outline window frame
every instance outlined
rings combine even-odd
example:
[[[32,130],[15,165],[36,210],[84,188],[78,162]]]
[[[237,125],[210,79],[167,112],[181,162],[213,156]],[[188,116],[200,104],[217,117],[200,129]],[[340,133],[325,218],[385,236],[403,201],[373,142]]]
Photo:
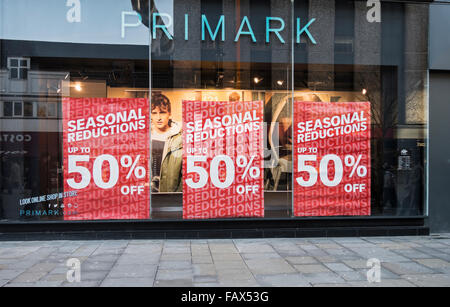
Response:
[[[26,118],[32,118],[36,117],[35,114],[35,102],[31,101],[23,101],[23,117]],[[25,108],[26,104],[30,104],[31,106],[31,115],[26,115]]]
[[[7,66],[9,73],[9,79],[14,80],[27,80],[28,78],[28,72],[26,77],[22,76],[21,71],[21,69],[26,69],[27,71],[30,69],[30,58],[20,57],[8,57],[7,62]],[[12,77],[12,72],[13,68],[17,70],[17,77],[15,78]],[[14,66],[10,63],[14,60],[17,60],[17,66]],[[27,65],[25,66],[21,66],[21,61],[26,61]]]
[[[8,118],[12,118],[14,114],[14,106],[13,101],[9,100],[5,100],[7,101],[2,101],[1,108],[1,113],[2,117]],[[5,112],[6,104],[9,103],[11,104],[11,115],[6,115]]]
[[[23,118],[24,116],[24,102],[22,101],[12,101],[12,117],[15,118]],[[21,106],[21,113],[20,115],[16,115],[16,104],[20,104]]]

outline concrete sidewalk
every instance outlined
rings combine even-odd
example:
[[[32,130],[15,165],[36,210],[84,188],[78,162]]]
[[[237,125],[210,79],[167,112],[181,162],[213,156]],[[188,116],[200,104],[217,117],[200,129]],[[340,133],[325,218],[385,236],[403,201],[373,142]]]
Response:
[[[93,286],[203,286],[207,287],[222,286],[244,287],[249,286],[400,286],[450,286],[450,235],[442,235],[427,237],[403,237],[283,239],[191,240],[141,240],[93,241],[9,242],[0,242],[0,286],[8,287],[13,286]],[[367,272],[372,268],[367,266],[367,261],[372,258],[377,258],[381,263],[381,283],[368,283]],[[67,272],[71,269],[67,265],[67,259],[77,258],[81,264],[81,282],[68,283]]]

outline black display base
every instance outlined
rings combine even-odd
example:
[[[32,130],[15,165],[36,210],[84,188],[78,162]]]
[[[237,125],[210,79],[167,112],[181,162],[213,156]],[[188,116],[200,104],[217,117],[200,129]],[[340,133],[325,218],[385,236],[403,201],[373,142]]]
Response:
[[[30,222],[0,223],[0,241],[61,240],[91,240],[136,239],[226,239],[249,238],[295,238],[318,237],[348,237],[371,236],[408,236],[429,235],[430,231],[425,217],[401,218],[372,217],[368,218],[341,218],[313,218],[291,219],[242,219],[189,221],[173,220],[141,221],[108,221],[52,222]]]

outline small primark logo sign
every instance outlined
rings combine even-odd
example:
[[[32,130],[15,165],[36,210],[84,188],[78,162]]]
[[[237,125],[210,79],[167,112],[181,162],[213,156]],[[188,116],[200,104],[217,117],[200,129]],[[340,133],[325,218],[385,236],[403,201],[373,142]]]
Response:
[[[219,40],[223,42],[227,39],[225,29],[226,17],[220,14],[218,23],[213,24],[209,21],[206,15],[202,15],[199,21],[201,24],[201,37],[203,42],[209,38],[213,41]],[[161,31],[162,35],[165,35],[169,40],[173,40],[175,34],[172,35],[168,30],[173,24],[173,19],[170,14],[162,13],[153,13],[151,18],[152,40],[162,36],[157,32]],[[283,32],[286,28],[286,23],[284,19],[279,17],[265,17],[265,43],[270,43],[274,39],[278,40],[284,45],[286,42],[282,35]],[[307,38],[313,44],[318,44],[309,29],[316,19],[313,18],[304,22],[299,18],[296,18],[295,27],[295,40],[298,44],[302,42],[302,37]],[[234,42],[238,42],[242,37],[247,37],[251,38],[252,42],[256,43],[257,41],[252,25],[248,17],[245,16],[241,19],[239,28],[233,37]],[[122,38],[124,38],[126,28],[133,27],[139,27],[142,23],[142,18],[137,12],[122,12]],[[189,39],[189,14],[184,14],[184,33],[180,33],[187,42]],[[137,19],[134,23],[126,22],[128,15],[135,15]]]

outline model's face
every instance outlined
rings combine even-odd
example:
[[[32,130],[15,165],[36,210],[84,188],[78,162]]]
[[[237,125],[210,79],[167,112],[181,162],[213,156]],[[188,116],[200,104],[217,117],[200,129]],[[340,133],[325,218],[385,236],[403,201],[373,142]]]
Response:
[[[157,107],[152,110],[151,114],[151,118],[153,123],[156,128],[162,131],[166,131],[169,127],[169,122],[171,115],[172,114],[166,110],[168,109],[162,109],[159,107]]]

